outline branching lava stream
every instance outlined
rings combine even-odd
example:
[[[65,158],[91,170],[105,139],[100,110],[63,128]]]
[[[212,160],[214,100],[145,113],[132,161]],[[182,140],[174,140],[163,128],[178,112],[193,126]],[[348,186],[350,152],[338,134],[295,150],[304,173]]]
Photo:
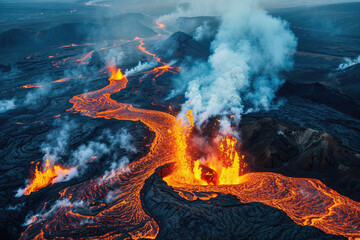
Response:
[[[67,203],[51,210],[53,214],[44,214],[33,221],[22,234],[21,239],[114,239],[118,237],[129,237],[133,239],[146,238],[154,239],[157,235],[159,228],[155,221],[143,211],[139,194],[146,179],[150,177],[158,167],[171,162],[176,162],[178,169],[185,168],[186,174],[181,178],[177,178],[175,173],[164,179],[178,191],[193,192],[206,192],[228,194],[233,194],[242,202],[260,202],[281,209],[298,224],[316,226],[327,233],[344,235],[350,239],[360,238],[360,204],[328,188],[318,180],[301,178],[292,178],[273,173],[249,173],[239,176],[243,157],[235,151],[236,139],[228,137],[218,142],[222,146],[225,157],[231,158],[233,162],[227,166],[223,180],[212,184],[201,182],[202,176],[193,172],[205,170],[205,165],[201,167],[200,162],[191,162],[186,152],[188,134],[179,120],[173,116],[164,112],[134,108],[132,105],[118,102],[110,98],[111,94],[117,93],[126,87],[128,79],[124,77],[119,69],[111,67],[112,74],[109,80],[109,84],[100,90],[75,96],[70,101],[73,105],[70,111],[77,112],[89,117],[133,121],[140,121],[156,134],[148,155],[122,168],[117,169],[114,177],[94,179],[84,183],[67,188],[61,192],[59,201],[63,201]],[[235,174],[235,182],[226,178],[226,174]],[[215,168],[209,163],[207,168]],[[223,183],[233,183],[224,187]],[[112,196],[111,202],[105,200]]]

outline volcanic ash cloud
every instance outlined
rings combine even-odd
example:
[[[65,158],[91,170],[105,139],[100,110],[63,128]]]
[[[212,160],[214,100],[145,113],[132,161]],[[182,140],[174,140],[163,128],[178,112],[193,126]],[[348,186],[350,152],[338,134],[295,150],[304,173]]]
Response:
[[[257,4],[252,1],[227,0],[229,1],[202,0],[189,2],[186,9],[180,8],[175,13],[161,17],[158,21],[170,24],[177,18],[181,16],[193,17],[198,16],[215,16],[220,18],[220,25],[217,33],[211,45],[211,55],[206,62],[200,62],[184,69],[177,81],[187,85],[185,93],[186,101],[182,106],[182,110],[179,116],[183,119],[188,110],[192,110],[195,117],[196,126],[200,126],[211,117],[220,116],[224,119],[233,114],[236,119],[240,119],[242,114],[246,112],[270,109],[276,92],[283,82],[278,76],[281,71],[291,70],[293,63],[292,57],[296,49],[297,43],[296,38],[285,21],[271,16]]]

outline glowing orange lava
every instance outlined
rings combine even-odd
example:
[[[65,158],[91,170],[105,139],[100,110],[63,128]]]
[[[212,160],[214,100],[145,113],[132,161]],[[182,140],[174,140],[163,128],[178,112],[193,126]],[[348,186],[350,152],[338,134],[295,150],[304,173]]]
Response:
[[[86,54],[85,53],[83,57],[76,60],[78,62],[79,62],[80,65],[87,64],[89,63],[89,59],[93,58],[92,57],[92,53],[93,55],[94,51],[95,50],[91,51],[90,52]]]
[[[33,84],[28,84],[21,87],[22,88],[36,88],[43,87],[43,85]]]
[[[34,88],[39,88],[49,85],[51,83],[59,83],[66,82],[72,79],[70,78],[60,78],[62,79],[55,80],[49,83],[43,84],[28,84],[17,88],[23,88],[27,89]]]
[[[161,63],[161,59],[157,56],[156,55],[156,54],[150,52],[146,49],[144,45],[146,44],[144,43],[143,39],[137,37],[133,40],[139,40],[140,44],[138,45],[138,49],[144,53],[148,55],[153,56],[151,57],[159,63]]]
[[[314,226],[329,234],[342,235],[352,239],[359,239],[360,235],[360,203],[354,201],[325,186],[321,181],[314,179],[286,177],[282,175],[274,173],[244,173],[247,167],[243,160],[245,156],[241,156],[236,149],[237,139],[231,136],[220,137],[216,142],[214,153],[206,159],[200,160],[194,160],[187,151],[191,129],[193,125],[193,117],[190,110],[186,115],[185,124],[180,121],[177,122],[177,129],[183,129],[175,134],[179,148],[177,149],[176,168],[172,174],[163,179],[178,192],[180,196],[190,201],[196,200],[196,193],[211,193],[216,192],[233,195],[243,202],[260,202],[282,210],[297,224]]]
[[[157,22],[156,23],[157,27],[161,29],[165,27],[165,24],[164,24]]]
[[[210,158],[205,160],[205,161],[201,166],[200,160],[195,160],[193,170],[195,178],[196,179],[201,182],[201,185],[206,185],[210,184],[217,185],[224,185],[237,184],[241,182],[239,177],[246,165],[242,161],[245,157],[239,155],[235,148],[237,143],[237,139],[232,136],[227,136],[219,139],[218,151]],[[207,172],[205,169],[205,166],[209,168]]]
[[[49,159],[46,159],[46,162],[43,170],[40,170],[38,164],[36,166],[33,179],[31,180],[29,185],[26,187],[25,191],[25,195],[28,195],[56,182],[58,176],[62,175],[64,176],[70,170],[57,165],[51,165]]]
[[[57,80],[56,80],[51,83],[54,83],[65,82],[70,80],[70,78],[62,78]]]
[[[299,224],[315,226],[327,233],[343,235],[351,239],[360,238],[360,204],[328,188],[318,180],[302,178],[292,178],[273,173],[244,173],[245,168],[242,155],[238,151],[236,138],[229,136],[218,137],[212,144],[212,151],[203,159],[194,158],[195,154],[189,150],[189,141],[192,137],[192,128],[194,124],[192,113],[188,111],[187,118],[182,121],[167,113],[151,110],[139,109],[125,103],[120,103],[110,98],[111,94],[117,93],[126,87],[128,80],[120,70],[110,66],[111,72],[108,85],[96,91],[74,96],[70,101],[73,105],[70,111],[80,113],[88,117],[134,121],[140,121],[156,134],[147,156],[132,162],[125,169],[121,168],[114,171],[114,176],[108,179],[92,179],[81,184],[64,189],[60,194],[62,199],[69,199],[69,201],[80,201],[89,205],[89,211],[75,212],[72,206],[63,206],[50,215],[36,221],[29,226],[22,235],[21,239],[35,238],[44,239],[56,238],[61,239],[107,239],[126,238],[130,235],[133,239],[146,238],[155,239],[159,230],[157,223],[149,216],[143,210],[140,198],[140,193],[145,181],[154,173],[155,169],[168,163],[176,162],[174,173],[164,179],[181,195],[191,201],[199,198],[188,198],[188,194],[202,192],[204,200],[218,196],[213,193],[231,194],[237,197],[241,202],[260,202],[282,210],[295,222]],[[112,200],[106,204],[100,199],[106,199],[110,196]],[[92,223],[87,227],[82,226],[85,221]]]
[[[192,152],[199,152],[195,147],[187,147],[192,144],[191,133],[194,126],[194,117],[190,109],[185,115],[186,119],[181,119],[177,120],[175,134],[178,146],[181,146],[178,150],[177,165],[176,169],[173,174],[167,176],[164,180],[170,184],[178,182],[200,185],[227,185],[240,183],[240,176],[245,173],[247,166],[244,161],[244,155],[240,155],[237,149],[238,140],[233,136],[230,135],[224,136],[219,135],[212,143],[200,146],[207,148],[207,152],[201,156],[201,159],[192,156]]]
[[[145,44],[143,40],[143,39],[137,37],[133,40],[138,40],[140,43],[137,48],[142,52],[150,56],[162,66],[158,67],[146,72],[144,72],[148,74],[151,73],[155,74],[155,78],[154,76],[153,78],[154,83],[156,79],[157,78],[167,72],[177,73],[178,71],[177,69],[173,67],[168,65],[164,62],[162,61],[160,57],[159,57],[155,54],[150,52],[145,48]]]

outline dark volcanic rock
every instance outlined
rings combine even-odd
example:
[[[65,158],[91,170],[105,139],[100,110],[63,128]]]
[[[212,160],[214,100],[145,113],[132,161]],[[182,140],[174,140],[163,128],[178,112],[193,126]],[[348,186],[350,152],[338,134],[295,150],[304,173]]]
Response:
[[[278,15],[288,21],[293,25],[302,27],[310,30],[322,32],[332,35],[353,36],[359,37],[360,32],[360,17],[359,13],[360,9],[360,3],[356,2],[354,3],[345,3],[331,4],[316,6],[302,6],[291,8],[281,8],[274,11],[276,15]]]
[[[215,198],[205,201],[201,200],[189,201],[184,199],[176,192],[164,182],[158,174],[154,173],[145,183],[142,193],[142,201],[143,207],[148,214],[156,219],[160,227],[159,233],[156,239],[284,239],[288,240],[293,239],[307,239],[345,239],[339,236],[327,235],[317,228],[297,225],[282,211],[260,203],[250,203],[246,204],[242,203],[234,196],[220,194]]]
[[[22,47],[29,47],[37,45],[41,43],[41,33],[25,29],[11,29],[0,34],[0,48]]]
[[[349,115],[355,118],[360,119],[360,106],[351,98],[335,90],[323,85],[319,83],[305,84],[297,84],[286,82],[281,88],[278,93],[279,96],[288,98],[289,97],[298,97],[309,100],[315,103],[319,104],[323,104],[327,105],[332,108]]]
[[[357,201],[360,201],[360,154],[343,145],[341,141],[327,133],[310,129],[292,126],[278,122],[271,118],[266,118],[253,121],[245,121],[241,127],[242,147],[251,169],[258,171],[271,171],[294,177],[308,177],[320,179],[329,187]]]
[[[357,65],[352,66],[341,71],[338,71],[332,74],[330,74],[330,80],[334,80],[331,83],[333,86],[339,89],[346,94],[350,96],[359,103],[360,103],[360,64],[355,64]]]
[[[163,43],[159,52],[163,55],[167,56],[171,58],[183,59],[186,57],[191,57],[206,60],[210,54],[209,48],[205,45],[195,40],[189,35],[185,33],[181,32],[176,32],[167,39]]]

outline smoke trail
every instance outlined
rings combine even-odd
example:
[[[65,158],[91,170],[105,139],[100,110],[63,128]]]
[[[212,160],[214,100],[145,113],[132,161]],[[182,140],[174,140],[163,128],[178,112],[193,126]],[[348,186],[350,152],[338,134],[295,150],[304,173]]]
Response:
[[[265,109],[270,109],[276,91],[283,82],[278,76],[279,72],[291,69],[293,64],[292,57],[296,49],[297,43],[293,33],[289,29],[288,24],[280,19],[272,17],[260,8],[258,4],[251,0],[239,1],[235,0],[221,1],[201,1],[187,2],[187,8],[180,8],[174,13],[159,18],[159,22],[168,23],[174,22],[178,17],[183,16],[193,17],[198,16],[217,16],[220,20],[220,25],[217,33],[211,45],[211,55],[207,61],[192,65],[180,74],[178,81],[187,83],[187,88],[185,93],[186,101],[182,106],[182,110],[179,116],[183,118],[188,109],[193,110],[196,124],[200,126],[211,117],[220,115],[224,118],[234,114],[236,119],[240,119],[243,113]],[[227,125],[227,121],[221,121]]]
[[[139,61],[138,65],[128,70],[127,68],[124,74],[127,78],[128,77],[136,73],[144,71],[154,67],[156,67],[156,66],[158,63],[154,61],[149,62],[145,62],[143,63]]]

